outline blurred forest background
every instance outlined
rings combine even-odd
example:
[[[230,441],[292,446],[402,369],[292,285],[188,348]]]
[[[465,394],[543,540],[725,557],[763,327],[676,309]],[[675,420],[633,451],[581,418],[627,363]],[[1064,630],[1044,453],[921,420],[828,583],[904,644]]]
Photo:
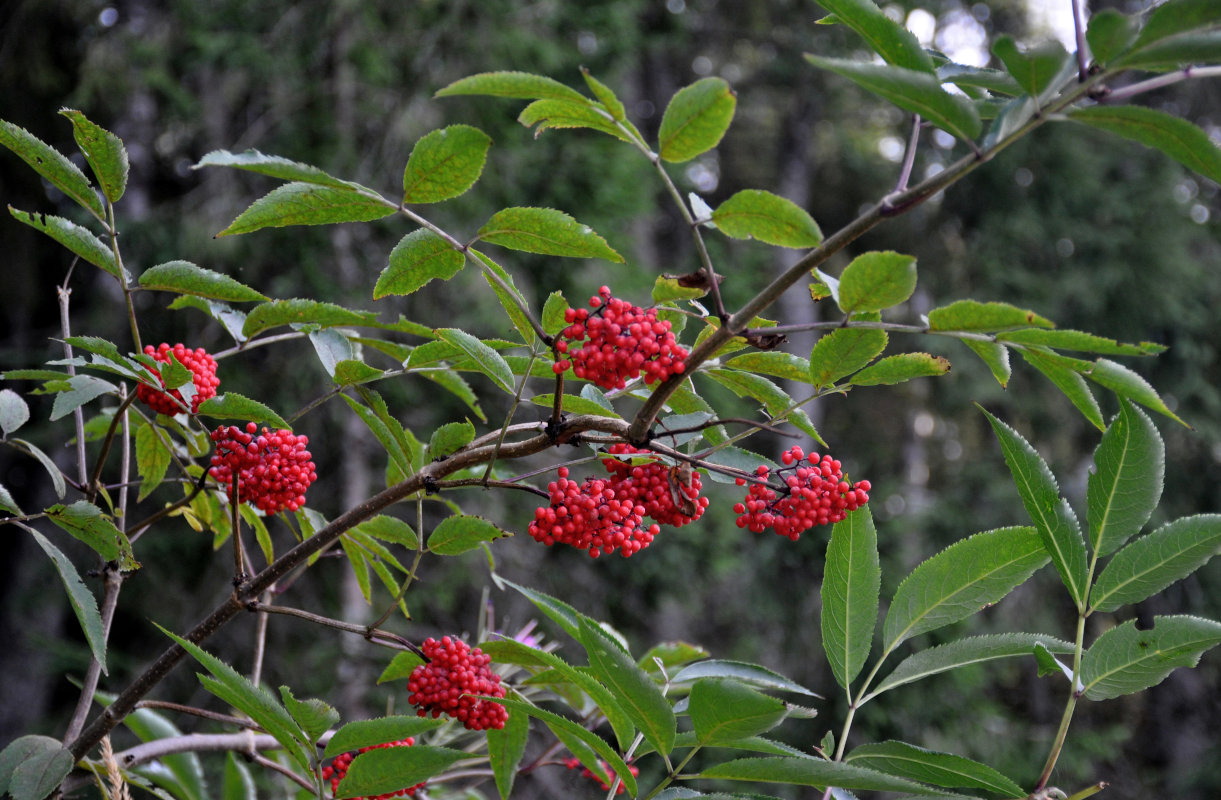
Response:
[[[133,271],[184,258],[280,297],[312,297],[492,336],[505,327],[498,306],[470,270],[446,285],[374,303],[369,290],[405,229],[400,220],[211,238],[274,182],[246,173],[191,168],[209,150],[258,148],[394,193],[413,142],[432,129],[456,123],[476,124],[495,139],[484,177],[470,194],[428,210],[433,220],[462,237],[505,205],[553,206],[589,224],[629,258],[626,266],[514,254],[501,260],[536,307],[557,287],[577,305],[605,281],[621,296],[645,305],[655,274],[695,269],[691,240],[647,164],[619,143],[586,131],[534,134],[514,122],[522,102],[433,97],[433,92],[468,73],[524,69],[579,87],[581,64],[622,95],[640,128],[652,135],[671,93],[705,74],[725,77],[739,94],[736,122],[717,151],[670,170],[684,191],[699,191],[713,206],[741,188],[768,188],[805,206],[828,234],[892,188],[910,123],[905,115],[802,61],[803,51],[848,55],[859,46],[850,30],[814,24],[824,11],[808,0],[615,0],[604,2],[481,0],[300,0],[291,4],[223,0],[12,0],[0,4],[0,116],[73,153],[71,126],[54,112],[76,107],[126,140],[132,178],[118,211],[125,260]],[[1151,526],[1185,514],[1221,511],[1221,199],[1217,187],[1157,154],[1090,130],[1050,125],[931,202],[871,233],[830,266],[833,274],[864,249],[892,249],[918,256],[921,283],[906,316],[964,297],[1019,303],[1069,327],[1130,341],[1149,339],[1171,347],[1160,358],[1126,362],[1143,373],[1194,431],[1155,419],[1168,444],[1166,491]],[[799,542],[737,530],[729,510],[739,491],[713,486],[711,511],[695,526],[664,530],[653,547],[628,561],[539,546],[523,533],[534,503],[522,493],[453,495],[469,513],[482,513],[520,535],[494,545],[498,570],[615,624],[639,650],[665,638],[697,642],[719,657],[757,661],[825,694],[818,719],[785,727],[791,743],[808,748],[842,720],[844,702],[822,660],[818,594],[828,530],[811,531]],[[1018,362],[1005,390],[966,349],[947,341],[894,337],[892,347],[933,350],[953,360],[950,376],[824,400],[809,411],[852,477],[871,479],[882,554],[884,598],[917,562],[970,533],[1027,520],[977,400],[1025,435],[1050,464],[1080,514],[1097,431],[1033,369]],[[1214,652],[1149,692],[1080,708],[1053,783],[1067,788],[1107,779],[1112,797],[1221,797],[1221,658]],[[1040,678],[1027,658],[939,677],[866,708],[854,733],[874,739],[897,738],[982,759],[1027,784],[1037,775],[1063,708],[1065,682]],[[47,559],[12,526],[0,536],[0,743],[27,732],[61,736],[77,690],[61,676],[82,674],[89,654]],[[165,643],[151,622],[182,631],[230,591],[228,558],[213,558],[211,538],[175,519],[140,542],[143,569],[124,585],[104,690],[121,689]],[[277,618],[265,681],[333,702],[348,721],[406,705],[402,690],[374,683],[390,655],[362,641]],[[0,220],[0,369],[36,366],[62,355],[56,293],[71,259],[49,240],[5,215]],[[532,619],[531,608],[490,587],[485,559],[478,553],[431,563],[408,599],[414,620],[396,628],[410,638],[475,629],[487,602],[496,627],[512,632]],[[300,421],[321,470],[309,503],[330,518],[380,487],[385,457],[344,404],[329,402]],[[955,57],[987,59],[987,38],[1005,32],[1029,42],[1047,35],[1022,0],[902,0],[885,7]],[[324,391],[325,375],[307,342],[262,348],[221,363],[223,385],[291,414]],[[1053,570],[1046,569],[999,606],[970,621],[972,631],[1033,630],[1071,639],[1071,608]],[[292,587],[292,604],[359,623],[381,611],[365,604],[344,565],[332,560]],[[100,271],[79,268],[71,275],[73,332],[129,341],[114,288]],[[232,344],[220,327],[194,310],[166,311],[162,295],[139,294],[145,339],[221,350]],[[742,301],[796,254],[712,238],[728,301]],[[470,411],[422,380],[379,386],[402,421],[421,435]],[[1221,568],[1215,563],[1136,609],[1142,621],[1169,611],[1221,615]],[[1192,82],[1143,97],[1221,135],[1221,82]],[[0,201],[24,210],[69,212],[15,156],[0,154]],[[54,502],[38,465],[0,450],[0,481],[27,507]],[[242,669],[247,665],[254,621],[240,620],[207,646]],[[921,177],[950,159],[949,141],[925,132],[915,171]],[[190,667],[176,670],[158,696],[206,702]],[[788,322],[816,319],[821,309],[796,288],[772,314]],[[22,436],[62,446],[67,426],[48,423],[48,401]],[[773,454],[791,440],[756,437],[746,445]],[[786,349],[807,356],[812,339],[793,336]],[[751,414],[732,397],[710,393],[713,403]],[[85,553],[61,536],[56,541],[88,569]],[[1112,395],[1099,395],[1108,418],[1117,409]],[[1069,0],[1054,0],[1054,14],[1069,17]],[[957,639],[967,622],[934,635]]]

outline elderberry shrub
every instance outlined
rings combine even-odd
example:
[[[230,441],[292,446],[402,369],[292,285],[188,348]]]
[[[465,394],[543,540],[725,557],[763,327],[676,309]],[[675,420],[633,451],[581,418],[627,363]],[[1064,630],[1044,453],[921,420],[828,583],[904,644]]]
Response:
[[[608,286],[602,286],[589,302],[593,310],[568,308],[565,313],[565,321],[570,324],[560,334],[556,349],[567,356],[556,361],[552,369],[558,375],[571,367],[576,377],[588,380],[605,389],[620,389],[643,372],[645,384],[650,384],[683,372],[688,351],[677,344],[670,322],[657,319],[657,309],[644,309],[613,297]]]
[[[217,361],[202,348],[188,349],[181,342],[171,346],[164,342],[155,348],[151,345],[145,346],[144,353],[161,363],[171,364],[171,356],[192,372],[195,394],[189,407],[192,414],[197,413],[200,404],[216,395],[219,380],[216,376]],[[162,391],[144,384],[136,384],[137,398],[155,412],[171,416],[183,412],[187,406],[179,389],[164,390],[164,380],[159,377],[162,387]]]
[[[801,533],[817,525],[833,524],[844,519],[849,511],[855,510],[868,502],[871,483],[865,480],[850,484],[843,479],[841,463],[827,455],[810,454],[806,456],[800,447],[794,446],[782,455],[783,466],[775,472],[785,487],[778,492],[766,483],[751,483],[745,502],[735,504],[734,511],[739,515],[735,524],[757,533],[771,527],[777,533],[796,541]],[[771,472],[767,466],[759,465],[756,475],[766,481]],[[746,479],[738,478],[736,483],[740,486],[746,485]]]
[[[489,669],[490,658],[478,647],[472,648],[462,640],[445,636],[439,641],[429,637],[421,646],[429,661],[416,667],[408,678],[409,702],[417,708],[417,715],[423,717],[430,713],[435,718],[443,714],[461,721],[466,728],[472,730],[502,729],[508,716],[508,711],[504,706],[477,696],[505,697],[505,689],[500,684],[502,677]]]
[[[357,755],[365,753],[372,750],[396,747],[406,747],[414,745],[414,737],[409,737],[403,740],[360,748],[358,751],[340,754],[333,759],[331,764],[323,768],[321,775],[323,781],[329,781],[332,789],[332,795],[337,797],[339,793],[339,784],[346,776],[351,763]],[[396,797],[411,797],[415,795],[416,791],[424,787],[426,782],[422,782],[411,787],[380,795],[354,798],[354,800],[389,800]]]
[[[210,435],[217,448],[211,459],[210,475],[227,491],[231,503],[249,502],[268,515],[285,510],[295,511],[305,504],[305,492],[317,478],[316,467],[306,446],[309,438],[284,430],[271,431],[264,426],[260,433],[257,425],[252,422],[247,424],[244,431],[236,426],[221,426]],[[233,477],[237,472],[237,497],[234,496]]]

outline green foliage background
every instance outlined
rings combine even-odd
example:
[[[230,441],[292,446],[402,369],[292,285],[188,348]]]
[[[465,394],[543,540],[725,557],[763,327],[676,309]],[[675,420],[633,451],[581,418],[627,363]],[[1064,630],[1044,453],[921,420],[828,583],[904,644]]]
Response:
[[[625,267],[515,254],[508,266],[536,308],[556,288],[577,305],[602,282],[642,305],[655,274],[694,269],[690,240],[644,165],[606,137],[550,131],[537,140],[514,120],[519,104],[471,98],[434,100],[435,90],[474,71],[521,68],[577,85],[580,64],[617,90],[649,133],[671,93],[707,72],[727,78],[738,93],[738,119],[716,152],[681,174],[680,189],[699,190],[713,205],[741,188],[768,188],[804,205],[828,232],[890,189],[898,167],[878,156],[879,139],[907,136],[907,120],[801,60],[804,50],[841,53],[852,46],[851,32],[812,25],[823,11],[807,2],[441,2],[135,2],[27,1],[0,7],[0,115],[71,151],[71,128],[52,112],[77,107],[124,139],[132,154],[132,180],[122,205],[125,257],[144,266],[184,257],[274,294],[311,296],[491,335],[499,313],[467,272],[437,293],[378,301],[363,295],[402,232],[392,224],[272,230],[253,237],[211,238],[272,182],[227,170],[190,170],[209,150],[254,148],[311,163],[374,187],[393,187],[414,141],[444,123],[476,124],[496,142],[478,189],[435,210],[436,223],[470,233],[494,210],[516,203],[575,212],[629,259]],[[1048,130],[1020,143],[938,199],[867,236],[858,249],[892,249],[919,256],[921,283],[909,315],[965,296],[1020,302],[1066,327],[1170,345],[1156,360],[1135,363],[1195,431],[1157,422],[1167,442],[1167,492],[1152,525],[1189,513],[1221,511],[1221,255],[1218,187],[1151,152],[1093,132]],[[496,546],[499,570],[611,621],[636,642],[683,637],[722,656],[754,659],[828,694],[820,712],[829,720],[843,716],[830,674],[822,672],[817,623],[825,533],[794,542],[738,531],[727,510],[735,494],[721,490],[701,524],[666,532],[650,550],[627,562],[538,547],[523,532],[533,504],[520,496],[459,496],[466,510],[486,514],[520,535]],[[956,367],[950,377],[823,401],[810,414],[851,475],[872,480],[886,594],[920,559],[968,533],[1022,521],[1024,515],[985,419],[969,403],[974,398],[1027,434],[1080,507],[1096,431],[1031,369],[1018,364],[1006,390],[960,348],[944,348]],[[1221,665],[1214,656],[1151,691],[1080,711],[1056,779],[1064,786],[1106,777],[1119,798],[1141,786],[1183,799],[1220,794]],[[959,747],[1011,774],[1027,777],[1056,727],[1060,689],[1015,664],[956,673],[866,710],[860,725],[873,738],[919,729],[931,748]],[[19,676],[0,688],[0,743],[30,730],[51,734],[75,692],[49,676],[83,670],[88,654],[63,601],[40,592],[51,566],[12,536],[0,538],[0,674]],[[151,652],[159,635],[148,620],[181,629],[200,615],[195,586],[227,591],[226,562],[211,560],[211,541],[179,523],[144,541],[145,570],[126,586],[112,653]],[[54,288],[68,268],[63,251],[22,225],[0,225],[5,312],[0,319],[0,370],[60,356]],[[349,719],[384,710],[390,692],[373,684],[384,657],[361,642],[329,639],[289,622],[272,626],[271,680],[335,701]],[[334,403],[307,420],[322,478],[310,501],[331,516],[363,496],[383,468],[361,427]],[[316,396],[324,377],[308,344],[252,352],[221,366],[226,386],[290,413]],[[483,608],[483,557],[474,554],[435,565],[411,599],[413,638],[473,628]],[[981,619],[983,627],[1061,630],[1070,615],[1049,570]],[[96,273],[77,270],[70,285],[77,326],[122,341],[125,325]],[[1214,564],[1139,608],[1142,620],[1190,606],[1214,617],[1221,611],[1221,573]],[[754,244],[717,241],[730,304],[781,265],[771,250]],[[148,339],[219,348],[225,335],[195,311],[160,311],[145,292]],[[336,563],[302,581],[293,592],[353,621],[371,615]],[[413,410],[404,424],[425,431],[469,413],[415,380],[382,391]],[[1156,96],[1205,128],[1221,126],[1221,88],[1214,82]],[[17,208],[47,208],[47,193],[32,173],[10,158],[0,162],[0,195]],[[988,32],[1026,34],[1021,3],[990,2]],[[6,487],[35,496],[39,475],[4,455],[0,467]],[[529,621],[530,609],[494,591],[495,622],[509,630]],[[795,291],[776,311],[787,323],[817,318],[821,309]],[[252,632],[244,621],[216,652],[239,665]],[[270,359],[293,359],[292,379],[274,387],[259,380]],[[924,147],[915,174],[936,168],[949,153],[935,145]],[[953,2],[918,4],[947,21],[968,10]],[[110,681],[116,687],[143,665],[114,659]],[[199,691],[189,669],[170,678],[179,689]],[[791,352],[807,352],[810,343],[794,336]],[[907,343],[940,353],[938,341]]]

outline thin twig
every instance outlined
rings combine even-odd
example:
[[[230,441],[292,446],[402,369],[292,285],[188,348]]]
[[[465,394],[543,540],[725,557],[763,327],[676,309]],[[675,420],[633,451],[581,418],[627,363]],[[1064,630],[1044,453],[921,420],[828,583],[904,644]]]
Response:
[[[1076,55],[1079,73],[1079,82],[1084,83],[1088,77],[1088,62],[1086,50],[1086,41],[1080,5],[1080,0],[1071,0],[1071,10],[1073,18],[1076,47]]]
[[[67,744],[74,740],[80,733],[88,716],[88,712],[95,700],[95,695],[101,672],[101,664],[95,657],[91,657],[82,687],[80,696],[63,741]],[[103,567],[104,589],[102,604],[100,611],[102,624],[102,641],[107,643],[123,579],[116,563],[112,562]]]
[[[64,351],[67,364],[66,369],[68,376],[76,376],[76,370],[73,361],[73,349],[67,340],[71,337],[69,308],[71,291],[68,285],[79,257],[73,259],[65,276],[63,284],[57,288]],[[84,431],[83,411],[80,405],[74,411],[74,419],[76,434],[76,447],[79,485],[83,488],[87,485],[87,466]]]
[[[1121,88],[1107,91],[1098,98],[1098,102],[1108,104],[1125,101],[1133,97],[1146,92],[1166,87],[1189,79],[1198,78],[1221,77],[1221,65],[1213,66],[1187,67],[1179,71],[1168,73],[1146,80],[1137,82]]]
[[[488,480],[484,478],[470,478],[447,481],[437,481],[432,485],[438,489],[451,489],[468,487],[491,488],[500,488],[526,491],[544,497],[551,497],[548,493],[533,486],[506,480]]]
[[[144,700],[137,703],[136,708],[144,708],[164,710],[194,716],[244,728],[259,729],[259,725],[249,718],[230,715],[212,711],[205,709],[167,701]]]
[[[125,417],[125,412],[138,396],[133,392],[122,398],[119,407],[112,418],[106,434],[103,440],[102,448],[95,466],[86,486],[82,487],[86,494],[86,498],[91,502],[96,498],[101,473],[107,459],[120,423]]]
[[[345,622],[291,607],[277,606],[253,601],[247,605],[249,610],[296,617],[326,627],[361,636],[372,642],[387,645],[398,645],[398,649],[410,650],[428,661],[422,650],[410,640],[388,631]]]
[[[489,477],[496,462],[497,456],[507,433],[512,419],[520,403],[522,394],[534,363],[537,358],[537,353],[532,349],[530,358],[525,368],[524,373],[517,388],[510,408],[506,414],[504,423],[501,428],[499,436],[496,441],[496,448],[488,462],[482,478],[484,487],[489,486]]]
[[[265,610],[261,610],[256,613],[257,618],[255,640],[255,648],[251,673],[251,681],[256,687],[260,684],[264,658],[269,621],[269,617]],[[274,586],[262,595],[263,602],[269,602],[271,596],[275,590]]]

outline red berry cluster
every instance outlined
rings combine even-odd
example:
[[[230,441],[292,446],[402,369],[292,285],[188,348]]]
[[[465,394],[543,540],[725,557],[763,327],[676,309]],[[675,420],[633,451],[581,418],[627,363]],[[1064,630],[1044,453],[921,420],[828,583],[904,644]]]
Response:
[[[421,647],[429,661],[416,667],[408,678],[409,702],[417,707],[417,715],[423,717],[430,713],[435,719],[443,713],[460,720],[469,730],[502,729],[509,713],[503,705],[471,695],[505,697],[505,689],[500,685],[501,677],[489,669],[490,658],[477,647],[473,649],[462,640],[446,636],[439,640],[427,638]]]
[[[305,504],[305,491],[317,478],[316,467],[307,448],[308,438],[304,435],[296,435],[287,430],[271,431],[265,426],[259,434],[258,427],[252,422],[247,424],[244,432],[236,426],[222,426],[211,433],[216,448],[211,460],[210,474],[228,491],[230,502],[247,501],[270,515],[285,509],[295,511]],[[238,476],[238,499],[233,497],[232,479],[235,472]]]
[[[569,357],[558,360],[552,367],[557,375],[572,367],[577,378],[586,379],[605,389],[620,389],[643,372],[645,383],[652,383],[682,372],[688,352],[677,344],[669,321],[658,320],[656,309],[644,310],[625,301],[613,298],[608,287],[602,286],[589,302],[593,310],[569,308],[565,313],[565,321],[570,324],[561,333],[555,349]]]
[[[621,492],[623,481],[591,478],[580,484],[568,478],[569,472],[565,466],[558,469],[558,479],[548,484],[551,502],[549,506],[536,509],[535,516],[527,530],[534,539],[549,546],[558,543],[568,544],[579,549],[588,550],[591,557],[612,553],[618,550],[622,556],[628,557],[649,545],[660,529],[656,523],[645,527],[643,520],[645,508],[636,498],[635,492]]]
[[[580,760],[575,757],[566,758],[564,763],[567,768],[571,770],[580,767],[582,768],[581,776],[591,779],[597,782],[603,791],[608,791],[610,787],[602,778],[591,771],[587,768],[582,766]],[[608,763],[604,761],[600,761],[601,766],[606,774],[613,775]],[[633,776],[639,776],[639,769],[633,765],[629,765],[629,770]],[[623,794],[627,790],[621,781],[617,788],[616,794]]]
[[[163,342],[156,349],[151,345],[145,346],[144,353],[161,363],[171,364],[171,356],[192,372],[195,391],[191,404],[191,413],[196,413],[202,402],[215,396],[220,380],[216,377],[217,361],[202,348],[191,350],[179,343],[172,346]],[[143,383],[136,386],[137,397],[155,412],[172,416],[186,410],[180,389],[166,391],[155,389]],[[163,390],[165,380],[160,379]]]
[[[702,484],[699,472],[682,466],[670,466],[657,461],[634,465],[612,458],[602,459],[616,489],[616,496],[635,500],[636,504],[643,505],[645,515],[662,524],[680,527],[700,518],[708,505],[708,498],[700,496]],[[609,454],[630,456],[649,452],[624,443],[612,445],[608,450]]]
[[[338,785],[346,776],[351,763],[358,754],[362,754],[375,749],[412,746],[415,738],[409,737],[406,739],[362,748],[354,753],[350,752],[339,755],[334,758],[329,766],[322,768],[322,780],[330,782],[333,796],[338,796],[339,790]],[[395,797],[409,797],[414,796],[417,790],[423,787],[426,783],[422,782],[415,786],[380,795],[354,799],[356,800],[388,800]]]
[[[826,454],[820,458],[815,452],[806,457],[800,447],[795,446],[781,456],[784,465],[775,471],[786,487],[779,492],[762,483],[751,483],[745,502],[736,504],[733,511],[738,514],[737,525],[758,533],[771,526],[779,534],[796,541],[801,533],[816,525],[831,524],[844,519],[847,512],[855,510],[868,502],[871,485],[867,479],[850,485],[843,477],[841,463]],[[755,474],[766,480],[771,470],[762,464]],[[736,481],[739,486],[745,485],[747,480],[740,478]]]

